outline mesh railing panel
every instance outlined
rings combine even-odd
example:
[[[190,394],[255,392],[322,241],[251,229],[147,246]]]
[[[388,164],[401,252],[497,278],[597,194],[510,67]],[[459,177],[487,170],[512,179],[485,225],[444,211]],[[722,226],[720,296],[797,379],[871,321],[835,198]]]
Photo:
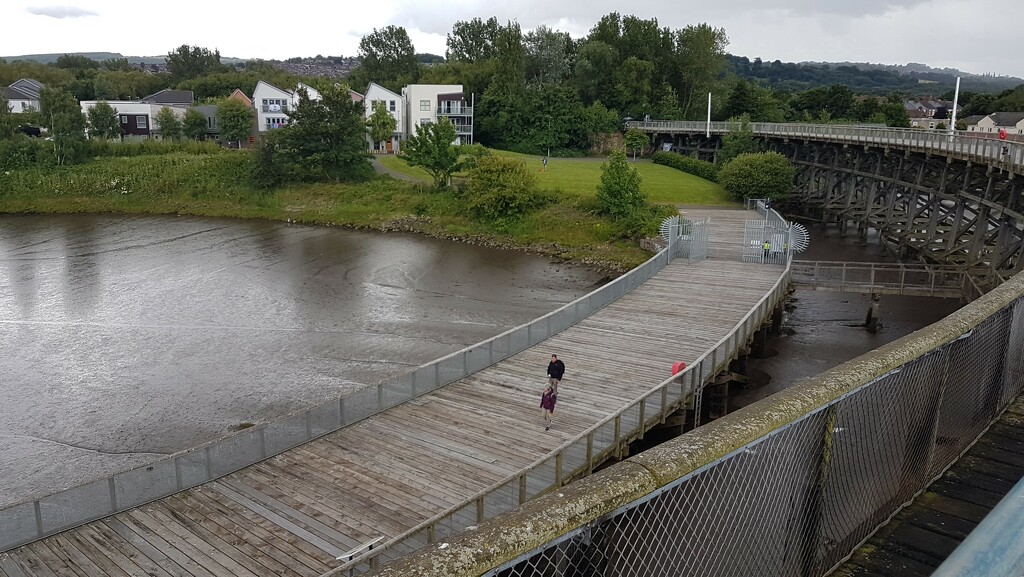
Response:
[[[730,575],[823,575],[946,468],[970,445],[1020,390],[1024,364],[1024,301],[1018,301],[996,312],[960,338],[948,342],[747,445],[672,482],[654,492],[494,569],[500,577],[667,575],[707,576]]]

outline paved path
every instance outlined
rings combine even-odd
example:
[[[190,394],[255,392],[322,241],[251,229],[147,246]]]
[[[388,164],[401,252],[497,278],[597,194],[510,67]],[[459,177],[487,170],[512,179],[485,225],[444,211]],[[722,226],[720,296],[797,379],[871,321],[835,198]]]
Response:
[[[372,160],[372,164],[376,173],[383,175],[388,175],[396,179],[408,182],[423,183],[429,182],[427,180],[415,178],[390,169],[383,164],[378,157],[375,156]]]
[[[574,326],[536,346],[448,386],[258,464],[199,487],[1,554],[0,577],[31,575],[89,577],[135,575],[208,577],[280,575],[313,577],[338,566],[336,556],[373,538],[392,538],[516,474],[665,380],[673,361],[692,361],[720,341],[777,282],[783,267],[745,264],[725,253],[741,223],[755,212],[727,210],[701,212],[712,219],[712,251],[724,257],[691,264],[679,258],[638,288]],[[567,364],[554,425],[546,432],[538,405],[549,355],[555,351]]]

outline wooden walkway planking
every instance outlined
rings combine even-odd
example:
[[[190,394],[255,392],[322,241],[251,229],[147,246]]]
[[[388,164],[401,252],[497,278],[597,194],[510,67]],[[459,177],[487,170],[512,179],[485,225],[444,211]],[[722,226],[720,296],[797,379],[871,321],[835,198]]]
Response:
[[[843,565],[832,573],[832,577],[928,577],[938,567],[1024,475],[1024,395],[1015,401],[1000,418],[965,455],[924,493],[873,536]]]
[[[691,264],[679,259],[623,298],[541,344],[442,389],[203,486],[31,544],[0,555],[0,577],[28,575],[109,576],[160,575],[204,577],[226,575],[260,576],[265,575],[316,576],[338,565],[334,557],[377,536],[393,537],[497,482],[516,473],[666,379],[673,361],[692,361],[718,342],[775,285],[783,267],[741,263],[736,257]],[[553,429],[545,432],[538,403],[550,354],[557,353],[567,364]],[[711,241],[723,253],[735,240],[736,223],[757,216],[753,211],[700,211],[713,219]]]

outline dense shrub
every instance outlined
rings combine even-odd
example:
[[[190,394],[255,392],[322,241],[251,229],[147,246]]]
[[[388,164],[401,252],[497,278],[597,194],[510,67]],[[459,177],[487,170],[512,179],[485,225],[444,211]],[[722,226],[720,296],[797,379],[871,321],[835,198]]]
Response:
[[[55,163],[52,143],[41,139],[22,136],[16,136],[10,139],[0,140],[0,171],[7,171],[26,168],[53,166]]]
[[[469,171],[469,181],[463,192],[467,207],[472,214],[479,219],[505,225],[513,223],[526,213],[550,203],[554,199],[537,189],[536,178],[526,167],[522,160],[495,156],[481,156],[476,159],[474,167]]]
[[[194,198],[226,196],[249,190],[250,157],[247,152],[233,154],[201,155],[176,154],[100,159],[89,163],[73,166],[26,169],[0,172],[0,198],[6,195],[26,197],[136,195],[146,197],[156,197],[186,194]]]
[[[681,155],[682,154],[661,151],[653,154],[652,159],[654,163],[667,166],[711,181],[715,180],[720,167],[709,162]]]
[[[179,141],[148,139],[136,142],[124,142],[113,140],[92,139],[86,142],[83,154],[86,158],[109,157],[129,157],[149,155],[159,155],[175,153],[200,154],[216,154],[226,152],[222,146],[212,141]]]
[[[766,153],[741,154],[722,167],[718,174],[718,181],[729,194],[738,200],[750,198],[768,198],[774,200],[785,199],[792,189],[795,170],[783,155],[773,152]]]

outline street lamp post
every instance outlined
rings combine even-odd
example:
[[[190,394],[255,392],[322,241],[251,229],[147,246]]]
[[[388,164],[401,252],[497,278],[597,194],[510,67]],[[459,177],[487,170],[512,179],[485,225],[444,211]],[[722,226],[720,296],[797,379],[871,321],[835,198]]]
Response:
[[[951,138],[955,134],[957,115],[958,101],[961,77],[957,76],[956,80],[954,98],[951,117],[949,129]]]

